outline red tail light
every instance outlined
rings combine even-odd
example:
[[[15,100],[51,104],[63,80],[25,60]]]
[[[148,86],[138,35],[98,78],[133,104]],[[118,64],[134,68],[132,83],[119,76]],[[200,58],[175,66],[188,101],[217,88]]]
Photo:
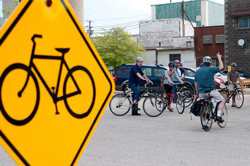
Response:
[[[113,76],[113,80],[116,81],[117,81],[117,76]]]
[[[199,104],[203,105],[205,103],[202,102]]]

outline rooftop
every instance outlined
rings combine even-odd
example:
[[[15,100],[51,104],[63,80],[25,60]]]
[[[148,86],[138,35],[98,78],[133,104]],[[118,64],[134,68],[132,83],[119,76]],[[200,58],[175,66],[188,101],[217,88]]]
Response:
[[[171,2],[173,3],[169,3],[157,4],[150,5],[152,6],[165,5],[172,4],[176,4],[181,3],[183,2]],[[186,3],[190,3],[200,1],[202,0],[190,0],[188,1],[183,1]],[[223,4],[216,2],[212,0],[208,0],[206,1],[210,2],[221,5],[221,6],[225,6]]]

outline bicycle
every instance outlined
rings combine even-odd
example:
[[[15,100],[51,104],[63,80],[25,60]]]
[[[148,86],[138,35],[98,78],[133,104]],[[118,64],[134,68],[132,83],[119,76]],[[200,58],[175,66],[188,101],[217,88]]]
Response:
[[[5,69],[0,79],[0,108],[3,115],[8,122],[14,125],[20,126],[29,123],[34,117],[37,111],[39,106],[40,96],[40,91],[38,82],[36,77],[34,73],[35,72],[38,77],[53,100],[56,108],[56,115],[59,114],[57,106],[57,102],[63,100],[68,111],[74,118],[81,119],[87,117],[90,113],[94,105],[95,99],[95,94],[96,90],[94,80],[91,74],[88,69],[82,66],[75,66],[70,69],[64,58],[65,54],[71,49],[69,48],[55,48],[56,51],[60,52],[63,56],[43,55],[39,55],[35,54],[36,44],[35,38],[42,38],[42,35],[34,34],[32,38],[33,45],[29,67],[21,63],[16,63],[9,66]],[[33,59],[52,60],[57,60],[61,61],[58,76],[57,84],[56,88],[51,86],[52,92],[48,85],[36,66]],[[68,99],[74,96],[79,95],[83,93],[77,83],[80,81],[84,83],[88,83],[93,87],[88,87],[92,93],[92,97],[87,101],[83,107],[84,112],[77,112],[73,111],[71,102],[73,100],[68,101]],[[10,108],[15,109],[19,107],[12,107],[7,104],[9,103],[13,104],[11,100],[16,97],[14,94],[19,98],[25,99],[27,93],[33,92],[35,90],[34,98],[28,95],[28,99],[25,103],[25,112],[28,108],[30,113],[21,119],[20,120],[20,115],[14,114],[17,116],[13,118],[11,112]],[[58,93],[62,71],[62,66],[65,66],[68,72],[65,78],[63,86],[63,96],[58,97]],[[11,80],[12,84],[15,83],[21,83],[22,80],[24,85],[16,84],[14,86],[8,87],[8,84],[4,82],[7,77],[7,83],[9,78],[18,79],[15,81]],[[82,78],[77,80],[74,77],[78,76],[79,72],[85,74],[78,78]],[[72,90],[72,83],[75,88],[73,92],[67,93],[68,89]],[[28,104],[32,105],[31,100],[35,103],[32,107]],[[24,105],[24,103],[20,103],[20,107]],[[8,96],[12,93],[14,96]],[[24,71],[24,73],[20,73],[20,71]],[[23,81],[21,76],[25,79]],[[36,86],[34,89],[32,85]]]
[[[212,98],[214,98],[210,96],[210,92],[212,91],[206,91],[204,92],[209,94],[208,95],[204,100],[202,104],[200,116],[201,125],[202,127],[205,131],[209,131],[211,129],[213,121],[218,123],[217,124],[222,128],[224,128],[226,126],[228,119],[228,113],[226,105],[224,105],[221,116],[224,121],[223,123],[217,121],[217,112],[218,106],[220,102],[217,103],[215,108],[213,112],[213,107]],[[207,120],[206,121],[208,128],[205,128],[203,124],[203,120]]]
[[[133,95],[134,93],[130,88],[128,83],[126,86],[125,92],[118,93],[114,95],[109,104],[110,111],[115,115],[118,116],[123,116],[127,114],[132,107],[133,101]],[[143,109],[146,115],[150,116],[151,117],[156,117],[160,115],[163,111],[163,102],[162,98],[156,95],[150,94],[148,90],[147,86],[149,83],[149,82],[144,85],[145,89],[143,90],[141,90],[141,95],[137,103],[138,104],[141,99],[144,98],[146,99],[143,102]]]
[[[224,93],[225,92],[226,94],[226,96],[225,101],[226,99],[228,103],[233,96],[235,100],[234,99],[236,107],[239,109],[243,106],[244,102],[244,94],[241,90],[237,83],[233,83],[234,85],[234,89],[232,93],[230,95],[229,89],[226,87],[220,90],[220,93]]]
[[[176,108],[178,113],[181,114],[184,112],[185,108],[191,105],[194,97],[193,90],[190,88],[186,87],[186,84],[182,85],[179,83],[175,83],[177,86],[176,90],[174,92],[177,96]],[[166,98],[163,97],[165,93],[165,89],[163,88],[161,88],[154,93],[157,95],[158,95],[163,98],[164,104],[164,110],[168,107],[170,99],[169,95],[168,94]],[[181,86],[178,86],[179,84]]]

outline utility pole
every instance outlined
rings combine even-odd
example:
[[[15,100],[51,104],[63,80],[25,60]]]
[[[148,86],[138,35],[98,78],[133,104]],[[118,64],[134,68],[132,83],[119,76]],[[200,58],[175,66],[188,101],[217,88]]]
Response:
[[[86,20],[89,24],[90,25],[86,27],[88,27],[88,34],[90,38],[91,36],[92,35],[93,35],[92,27],[93,28],[91,25],[92,22],[94,22],[90,20]]]
[[[184,25],[185,17],[185,7],[184,0],[182,2],[182,32],[184,37],[185,35],[185,23]]]

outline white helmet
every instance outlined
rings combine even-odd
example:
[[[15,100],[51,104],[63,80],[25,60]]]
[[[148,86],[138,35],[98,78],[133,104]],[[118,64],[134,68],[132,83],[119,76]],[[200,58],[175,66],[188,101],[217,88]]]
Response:
[[[206,55],[203,59],[203,63],[210,63],[211,65],[212,61],[211,57],[207,56]]]
[[[137,57],[136,60],[136,62],[142,61],[143,63],[143,58],[141,57]]]

